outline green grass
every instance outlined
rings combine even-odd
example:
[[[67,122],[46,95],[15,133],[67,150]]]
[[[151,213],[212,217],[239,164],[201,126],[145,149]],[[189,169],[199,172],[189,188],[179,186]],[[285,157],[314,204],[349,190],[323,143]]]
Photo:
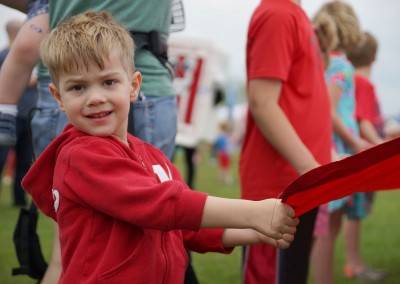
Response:
[[[382,268],[388,271],[389,275],[385,281],[380,282],[386,284],[399,283],[400,275],[400,251],[399,246],[400,230],[397,219],[400,212],[399,206],[400,196],[400,190],[381,192],[377,194],[373,212],[363,224],[362,251],[364,260],[372,266]],[[11,276],[11,269],[18,266],[12,241],[12,235],[18,215],[19,210],[11,206],[10,187],[3,187],[0,193],[0,283],[37,283],[31,278],[24,276]],[[193,254],[193,265],[201,284],[222,284],[231,284],[240,283],[240,277],[241,249],[237,247],[231,255],[225,255],[213,253],[203,254]],[[198,163],[197,174],[194,189],[204,191],[216,196],[238,198],[240,194],[237,173],[237,163],[235,160],[233,172],[235,177],[235,183],[231,186],[225,185],[219,181],[217,167],[209,161],[208,155],[204,153]],[[49,260],[52,238],[52,224],[48,218],[40,215],[39,222],[39,233],[45,257]],[[344,261],[342,236],[340,236],[336,247],[335,270],[335,283],[358,283],[357,281],[344,279],[341,269]],[[185,173],[180,151],[176,157],[176,165]]]
[[[13,234],[20,209],[11,206],[11,190],[10,186],[2,186],[0,193],[0,283],[8,284],[15,283],[21,284],[30,283],[37,283],[37,281],[26,276],[11,276],[12,269],[19,266],[17,260],[13,242]],[[50,259],[52,239],[53,235],[51,220],[43,215],[40,215],[38,223],[38,227],[43,254],[47,260]]]

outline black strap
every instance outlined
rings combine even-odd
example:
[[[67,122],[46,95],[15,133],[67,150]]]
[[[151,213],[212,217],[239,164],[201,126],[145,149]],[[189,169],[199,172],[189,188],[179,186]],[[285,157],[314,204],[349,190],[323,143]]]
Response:
[[[163,39],[158,31],[153,30],[149,32],[142,32],[130,31],[131,35],[135,41],[136,49],[140,49],[144,48],[150,51],[162,64],[169,72],[172,78],[174,77],[174,72],[172,67],[168,59],[168,46],[166,40]]]
[[[39,238],[36,231],[38,214],[38,209],[35,203],[32,200],[28,208],[21,208],[16,228],[15,227],[13,238],[18,260],[20,267],[12,269],[12,275],[27,275],[32,278],[40,280],[44,275],[47,268],[47,264],[42,254]],[[34,150],[32,142],[31,127],[30,123],[32,119],[34,112],[41,109],[34,108],[29,111],[28,118],[29,127],[28,126],[33,158],[35,160]]]
[[[29,208],[21,208],[16,228],[15,227],[13,238],[18,260],[20,267],[12,269],[12,275],[27,275],[34,279],[42,279],[47,268],[47,264],[43,256],[39,239],[37,232],[38,211],[36,205],[32,202]]]
[[[146,48],[154,54],[155,56],[160,57],[165,60],[169,59],[168,58],[167,51],[167,42],[163,39],[158,31],[152,30],[154,31],[146,32],[138,32],[132,31],[130,32],[135,42],[136,47],[137,49]]]
[[[33,213],[37,213],[38,211],[36,204],[35,204],[32,200],[28,210]]]
[[[21,252],[24,252],[29,251],[29,237],[28,239],[29,231],[29,219],[25,217],[21,216],[20,216],[19,220],[21,223],[19,227],[21,231],[21,233],[20,231],[22,237],[20,242],[19,243],[20,248],[19,248]],[[12,269],[12,275],[26,275],[30,273],[30,267],[29,254],[27,253],[22,253],[19,255],[20,259],[20,267]],[[26,215],[27,210],[25,209],[21,209],[20,214],[21,215]],[[31,209],[30,207],[29,210]]]
[[[22,216],[25,215],[29,215],[29,213],[37,214],[37,208],[34,202],[32,200],[28,209],[25,208],[21,208],[19,217],[18,222],[22,222],[19,227],[17,223],[17,228],[20,228],[21,240],[18,244],[20,247],[20,251],[24,252],[29,251],[29,226],[30,228],[29,222],[29,218]],[[30,272],[30,262],[28,253],[19,253],[20,261],[20,267],[12,269],[12,275],[28,275]],[[34,152],[32,140],[31,121],[33,117],[34,112],[38,110],[38,108],[32,108],[28,114],[28,133],[34,162],[36,160]]]

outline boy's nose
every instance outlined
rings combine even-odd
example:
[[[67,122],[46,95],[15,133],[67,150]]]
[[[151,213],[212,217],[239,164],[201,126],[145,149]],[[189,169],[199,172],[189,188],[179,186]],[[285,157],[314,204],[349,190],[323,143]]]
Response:
[[[90,90],[88,96],[87,101],[88,105],[95,105],[103,103],[106,101],[106,97],[104,93],[102,91],[97,88],[96,89]]]

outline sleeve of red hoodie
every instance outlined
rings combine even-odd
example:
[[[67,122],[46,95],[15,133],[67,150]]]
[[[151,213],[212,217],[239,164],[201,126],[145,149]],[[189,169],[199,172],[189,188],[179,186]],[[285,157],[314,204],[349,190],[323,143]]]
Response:
[[[184,241],[184,245],[186,249],[200,253],[213,252],[226,253],[228,254],[232,252],[234,248],[227,248],[223,247],[222,243],[222,239],[225,229],[221,228],[212,228],[210,229],[200,229],[199,231],[187,230],[182,230],[183,237]],[[165,160],[171,170],[172,174],[174,180],[179,180],[186,185],[179,171],[171,161]],[[188,214],[191,215],[191,213]]]
[[[142,162],[147,160],[144,152],[136,157],[143,156],[143,161],[130,156],[116,142],[109,139],[102,139],[101,143],[96,139],[91,139],[67,148],[61,151],[58,158],[55,173],[55,188],[60,189],[60,199],[69,198],[79,205],[88,207],[113,217],[144,228],[163,230],[181,229],[194,230],[199,230],[205,203],[207,197],[205,193],[189,190],[185,184],[178,180],[171,180],[160,183],[149,164],[145,165]],[[172,174],[177,170],[173,169]]]
[[[224,232],[224,229],[202,229],[196,233],[196,231],[184,230],[182,231],[183,235],[184,243],[186,249],[200,253],[212,252],[216,252],[229,254],[233,251],[234,247],[228,248],[223,247],[222,242],[222,236]]]

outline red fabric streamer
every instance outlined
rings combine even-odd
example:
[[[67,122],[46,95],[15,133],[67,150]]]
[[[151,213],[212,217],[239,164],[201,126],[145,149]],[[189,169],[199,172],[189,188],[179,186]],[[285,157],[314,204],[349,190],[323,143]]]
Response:
[[[399,189],[400,187],[400,138],[396,138],[339,161],[327,164],[314,169],[297,178],[285,189],[281,193],[278,198],[281,198],[283,202],[293,207],[297,217],[316,207],[327,202],[345,197],[358,192]]]

